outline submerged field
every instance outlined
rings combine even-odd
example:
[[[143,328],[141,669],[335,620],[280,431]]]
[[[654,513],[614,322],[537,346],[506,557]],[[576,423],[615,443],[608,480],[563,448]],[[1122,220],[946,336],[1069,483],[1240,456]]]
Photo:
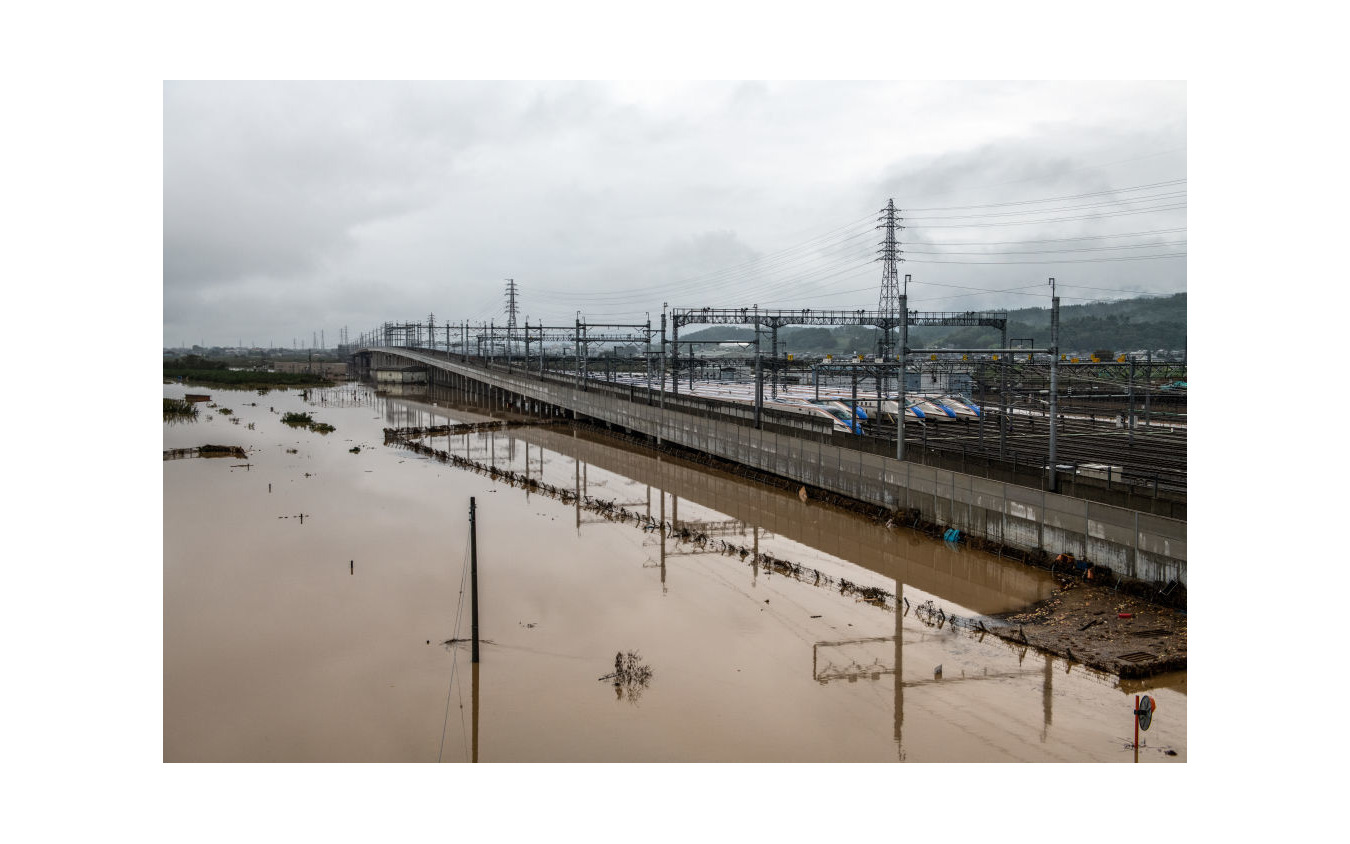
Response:
[[[234,410],[233,420],[205,410],[199,421],[164,426],[164,449],[219,443],[247,448],[247,459],[165,461],[165,759],[170,760],[311,760],[468,761],[537,761],[1130,761],[1133,695],[1143,688],[1160,702],[1143,761],[1186,760],[1185,674],[1131,684],[946,619],[971,619],[1021,610],[1054,595],[1050,574],[883,526],[799,497],[616,445],[568,428],[522,428],[435,437],[427,445],[572,494],[549,496],[504,476],[456,467],[383,442],[382,429],[484,419],[350,385],[332,389],[212,397]],[[476,499],[482,662],[470,671],[467,582],[469,497]],[[290,412],[336,428],[327,435],[281,423]],[[180,398],[186,388],[166,384],[165,398]],[[918,607],[941,608],[942,623]]]

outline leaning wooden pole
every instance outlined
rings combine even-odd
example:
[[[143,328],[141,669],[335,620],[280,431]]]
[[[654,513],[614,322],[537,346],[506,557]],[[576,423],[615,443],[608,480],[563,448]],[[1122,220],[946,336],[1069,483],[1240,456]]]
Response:
[[[478,602],[477,563],[476,538],[476,505],[475,498],[471,496],[469,514],[470,522],[471,578],[471,614],[472,636],[472,663],[479,663],[479,625]]]

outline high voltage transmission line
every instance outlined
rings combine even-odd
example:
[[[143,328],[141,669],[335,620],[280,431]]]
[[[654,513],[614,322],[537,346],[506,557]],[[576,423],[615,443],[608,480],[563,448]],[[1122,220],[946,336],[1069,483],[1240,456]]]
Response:
[[[1027,225],[1095,219],[1100,219],[1182,209],[1186,207],[1185,202],[1166,205],[1143,209],[1130,209],[1101,214],[1079,215],[1046,219],[1020,220],[1003,220],[996,222],[968,223],[941,225],[924,224],[908,226],[915,229],[985,228],[1018,225]],[[935,218],[942,221],[950,218]]]
[[[941,251],[907,250],[907,254],[962,255],[1011,255],[1034,254],[1047,254],[1106,251],[1162,247],[1167,246],[1186,245],[1186,240],[1166,241],[1149,243],[1093,247],[1080,247],[1044,250],[1008,251]]]
[[[950,246],[991,245],[1020,245],[1038,243],[1072,242],[1076,241],[1089,240],[1109,239],[1156,234],[1176,233],[1186,231],[1186,227],[1174,227],[1172,228],[1156,229],[1100,235],[1091,235],[1065,238],[1043,239],[1026,239],[1010,241],[978,241],[936,242],[911,240],[906,242],[912,245]]]
[[[872,252],[878,219],[873,213],[787,247],[712,270],[668,282],[584,292],[543,289],[530,294],[533,300],[546,308],[599,307],[601,315],[652,312],[660,299],[730,296],[737,303],[771,304],[802,299],[830,298],[876,289],[875,285],[844,290],[830,289],[835,284],[874,273],[876,261],[886,259],[923,264],[1005,265],[1039,265],[1149,261],[1186,258],[1185,226],[1157,227],[1105,234],[1013,239],[930,239],[884,241],[881,259]],[[894,227],[910,233],[942,229],[966,230],[1129,218],[1144,214],[1185,212],[1185,178],[1097,191],[991,203],[894,209]],[[518,287],[508,278],[505,308],[485,302],[471,312],[485,319],[505,313],[509,326],[516,323]],[[940,298],[995,294],[1028,295],[1019,288],[992,289],[914,280],[923,285],[973,291]],[[885,311],[893,294],[894,281],[884,268],[880,307]],[[1025,249],[994,249],[985,247],[1032,247]],[[1146,250],[1173,250],[1141,255]],[[917,212],[931,216],[900,216]],[[1180,238],[1157,237],[1181,234]]]
[[[1026,209],[1004,212],[992,212],[926,217],[909,217],[908,220],[931,220],[944,221],[962,219],[990,219],[998,217],[1025,217],[1036,214],[1065,213],[1065,212],[1104,208],[1121,205],[1122,201],[1103,203],[1093,203],[1081,205],[1063,206],[1039,209]],[[1176,207],[1184,204],[1176,201],[1185,196],[1183,192],[1142,198],[1134,202],[1153,201],[1165,201],[1171,204],[1139,209],[1133,208],[1124,210],[1137,210],[1141,211],[1158,210]]]
[[[627,287],[618,291],[582,293],[544,291],[537,295],[541,301],[555,300],[566,303],[596,299],[608,300],[616,296],[624,298],[647,297],[675,294],[687,295],[705,289],[713,289],[759,277],[767,270],[786,270],[829,259],[823,253],[871,235],[873,231],[870,225],[860,230],[848,232],[848,228],[856,228],[860,220],[799,244],[704,274],[675,281],[641,287]],[[871,222],[873,218],[869,215],[863,221]]]
[[[911,207],[907,211],[935,211],[958,210],[1002,207],[1085,198],[1097,196],[1110,195],[1162,187],[1168,187],[1185,184],[1187,179],[1174,180],[1132,187],[1099,191],[1089,193],[1039,199],[1011,201],[1007,202],[976,205],[919,208]]]

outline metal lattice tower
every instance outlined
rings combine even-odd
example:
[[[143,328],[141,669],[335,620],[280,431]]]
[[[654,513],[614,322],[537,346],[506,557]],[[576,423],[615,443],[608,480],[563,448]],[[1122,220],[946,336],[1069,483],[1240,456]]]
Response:
[[[508,321],[507,326],[508,332],[512,331],[516,326],[517,304],[517,296],[518,290],[516,284],[513,279],[506,279],[507,286],[506,291]]]
[[[878,253],[883,264],[883,277],[879,298],[879,312],[890,318],[893,325],[900,319],[900,289],[898,276],[897,263],[904,260],[899,256],[903,253],[898,247],[896,231],[904,227],[898,225],[894,201],[890,199],[886,208],[881,210],[877,228],[885,230],[885,236]],[[885,359],[892,357],[894,345],[889,328],[879,336],[878,353]]]

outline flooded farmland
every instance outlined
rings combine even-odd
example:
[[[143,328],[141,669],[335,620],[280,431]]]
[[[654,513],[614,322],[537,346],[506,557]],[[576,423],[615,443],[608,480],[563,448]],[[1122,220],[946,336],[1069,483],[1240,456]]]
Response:
[[[1186,761],[1185,673],[1127,683],[947,621],[1019,609],[1051,594],[1049,574],[864,518],[566,426],[528,426],[427,438],[426,445],[572,494],[556,495],[384,444],[383,429],[482,421],[487,414],[447,407],[447,396],[398,398],[356,384],[314,391],[235,391],[164,385],[166,400],[207,392],[194,421],[166,421],[164,475],[164,754],[166,761],[1078,761],[1131,762],[1134,694],[1150,694],[1159,704],[1140,762]],[[475,499],[482,663],[470,666],[469,498]],[[282,423],[287,414],[306,414],[330,433]],[[246,449],[211,457],[205,444]],[[923,607],[941,608],[939,624]]]

